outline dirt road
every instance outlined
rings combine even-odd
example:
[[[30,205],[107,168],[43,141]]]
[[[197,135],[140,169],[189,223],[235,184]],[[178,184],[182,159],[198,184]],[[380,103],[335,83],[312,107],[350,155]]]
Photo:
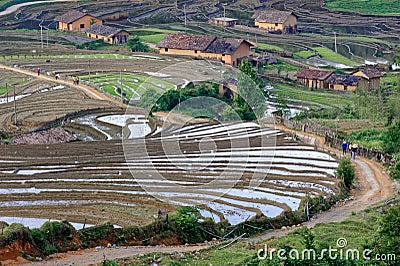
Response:
[[[11,67],[0,64],[0,68],[6,70],[12,71],[26,75],[34,77],[38,79],[54,82],[56,83],[65,85],[76,88],[82,91],[90,97],[94,99],[101,100],[103,100],[111,102],[118,106],[121,106],[121,102],[109,97],[108,97],[102,93],[91,87],[83,84],[78,85],[74,85],[72,81],[60,79],[57,80],[53,77],[41,74],[39,77],[36,72],[31,71],[18,68]]]
[[[58,265],[56,266],[83,265],[95,265],[107,259],[111,260],[119,258],[129,257],[148,254],[157,252],[162,253],[181,253],[197,251],[210,247],[207,245],[195,245],[193,246],[139,246],[123,248],[118,248],[88,249],[83,251],[79,251],[52,255],[50,260],[46,261],[27,264],[23,265],[46,265],[51,266]]]

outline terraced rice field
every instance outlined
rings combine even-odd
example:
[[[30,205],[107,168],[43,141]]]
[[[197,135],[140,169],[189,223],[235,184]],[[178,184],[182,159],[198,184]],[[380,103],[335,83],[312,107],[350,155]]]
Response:
[[[146,138],[132,139],[121,141],[80,142],[44,146],[34,145],[15,146],[9,145],[2,147],[0,158],[0,200],[2,204],[0,216],[36,217],[58,219],[67,219],[73,222],[94,224],[108,220],[118,225],[141,224],[150,222],[160,209],[170,211],[177,205],[202,205],[202,216],[211,217],[216,221],[225,219],[234,225],[258,214],[274,218],[286,209],[297,209],[306,193],[328,195],[338,191],[337,185],[338,181],[333,175],[337,164],[334,158],[311,147],[296,143],[279,131],[269,128],[262,128],[254,123],[235,123],[233,124],[198,124],[181,127],[170,127],[158,130]],[[104,121],[113,123],[117,120],[107,117]],[[124,129],[132,132],[128,122]]]
[[[31,131],[36,129],[48,122],[65,115],[76,111],[94,108],[113,108],[109,102],[91,99],[88,96],[74,88],[50,82],[29,78],[23,75],[8,76],[8,81],[15,82],[26,81],[26,82],[16,86],[16,100],[17,120],[20,132]],[[0,95],[0,131],[7,132],[14,131],[13,125],[15,124],[14,107],[14,98],[13,91],[9,91],[7,98],[7,94]],[[0,70],[0,74],[7,74],[8,72]]]
[[[123,73],[123,74],[117,73],[96,73],[90,76],[86,75],[79,77],[83,80],[90,81],[103,90],[114,96],[120,96],[121,82],[122,77],[122,89],[124,96],[135,101],[139,101],[141,96],[146,90],[151,89],[156,89],[159,93],[169,89],[174,88],[174,85],[165,81],[160,80],[151,76],[157,73],[148,72],[144,73],[148,75],[148,76],[135,73]]]

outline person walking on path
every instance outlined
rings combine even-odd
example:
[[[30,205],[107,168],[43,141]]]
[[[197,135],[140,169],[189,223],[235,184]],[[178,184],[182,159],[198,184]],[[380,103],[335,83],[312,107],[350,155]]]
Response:
[[[351,141],[350,144],[349,143],[348,148],[350,153],[350,157],[353,158],[353,146],[352,148],[353,144]]]
[[[39,69],[38,67],[36,71],[38,76],[40,76],[41,71],[40,67]]]
[[[355,160],[357,153],[358,148],[358,144],[353,144],[352,147],[352,159]]]
[[[348,142],[344,141],[343,140],[342,147],[343,156],[346,154],[347,150],[347,143]]]
[[[55,78],[56,80],[60,79],[60,74],[56,72],[55,74]]]

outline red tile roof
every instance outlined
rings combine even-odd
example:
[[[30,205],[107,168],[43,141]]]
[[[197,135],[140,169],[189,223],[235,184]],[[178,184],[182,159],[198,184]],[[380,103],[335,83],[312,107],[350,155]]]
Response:
[[[325,70],[309,69],[303,68],[302,70],[296,73],[296,76],[299,78],[304,78],[316,80],[325,80],[334,72]]]
[[[187,50],[196,50],[203,51],[217,38],[214,36],[209,36],[189,34],[178,33],[176,34],[167,34],[163,39],[158,45],[159,48],[167,48]]]
[[[94,24],[89,27],[89,28],[85,30],[85,32],[99,35],[108,37],[112,37],[121,32],[121,31],[125,31],[125,30],[117,28],[104,25]]]
[[[284,23],[292,13],[293,12],[288,11],[268,10],[263,10],[261,11],[256,11],[254,15],[251,17],[254,19],[258,22],[262,22],[279,23]]]
[[[206,52],[224,54],[232,54],[238,49],[240,45],[244,42],[248,43],[249,47],[254,45],[242,39],[224,38],[219,38],[214,36],[198,35],[190,34],[178,33],[176,34],[167,34],[163,39],[158,45],[159,48],[166,48],[186,50],[196,50]]]
[[[339,84],[349,86],[357,86],[361,79],[362,78],[358,76],[348,75],[337,74],[333,74],[325,81],[329,84]]]
[[[365,74],[368,78],[378,78],[383,76],[384,74],[384,73],[375,68],[369,67],[367,68],[362,69],[358,70]]]
[[[55,18],[55,21],[66,23],[71,23],[87,15],[92,16],[87,13],[84,13],[76,10],[72,10],[62,15]]]

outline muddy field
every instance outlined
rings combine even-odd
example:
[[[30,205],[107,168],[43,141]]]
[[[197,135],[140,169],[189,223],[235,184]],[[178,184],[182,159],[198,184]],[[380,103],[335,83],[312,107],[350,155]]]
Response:
[[[8,90],[8,98],[6,93],[1,96],[0,109],[0,131],[7,133],[15,132],[22,133],[31,131],[39,128],[48,122],[77,111],[82,110],[96,108],[114,108],[112,104],[106,101],[96,100],[89,97],[75,88],[29,77],[21,74],[12,74],[8,71],[0,70],[3,79],[1,82],[4,87],[6,81],[8,84],[23,83],[15,85],[16,97],[17,125],[15,127],[14,102],[14,94],[13,90]]]
[[[294,142],[278,131],[260,127],[254,123],[218,125],[202,124],[175,129],[168,128],[160,139],[160,133],[155,133],[147,138],[145,142],[138,140],[125,141],[123,146],[120,141],[82,142],[52,145],[10,145],[2,147],[0,177],[1,215],[8,216],[52,218],[92,224],[109,220],[115,224],[122,226],[130,224],[144,224],[150,222],[159,211],[166,212],[170,211],[177,205],[191,204],[203,206],[202,214],[206,217],[211,217],[217,222],[224,218],[232,224],[236,224],[258,214],[273,217],[286,209],[297,209],[306,193],[328,195],[338,191],[337,185],[338,180],[332,176],[337,165],[335,159],[326,154],[315,151],[313,147],[300,145]],[[179,150],[167,148],[171,144],[180,146]]]

